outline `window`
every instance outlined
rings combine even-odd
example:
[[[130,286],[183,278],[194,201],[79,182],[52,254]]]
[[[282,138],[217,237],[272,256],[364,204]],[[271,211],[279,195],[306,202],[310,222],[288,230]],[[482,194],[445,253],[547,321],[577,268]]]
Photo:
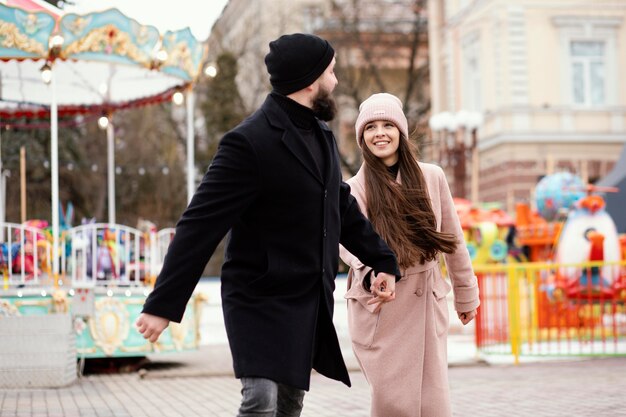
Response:
[[[477,35],[473,34],[465,39],[462,46],[463,50],[462,73],[462,105],[464,109],[477,111],[482,110],[481,79],[479,52],[479,39]]]
[[[570,46],[571,76],[571,84],[573,101],[576,105],[595,106],[606,104],[606,70],[605,43],[601,41],[592,41],[571,41]]]
[[[578,107],[597,108],[616,105],[620,102],[618,94],[621,82],[618,71],[618,58],[621,51],[618,47],[619,30],[623,23],[623,16],[554,16],[551,20],[560,38],[560,68],[561,96],[564,104]]]

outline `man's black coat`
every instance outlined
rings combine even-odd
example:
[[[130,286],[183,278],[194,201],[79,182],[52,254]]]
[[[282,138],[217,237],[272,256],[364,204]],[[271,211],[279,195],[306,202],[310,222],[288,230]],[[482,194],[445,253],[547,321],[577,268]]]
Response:
[[[323,152],[326,158],[326,172],[322,176],[293,123],[272,97],[268,97],[259,110],[222,138],[215,158],[179,222],[154,290],[147,299],[143,311],[178,322],[208,260],[225,234],[230,231],[221,277],[222,306],[236,377],[253,376],[267,378],[308,391],[311,368],[331,378],[350,384],[332,321],[334,281],[338,267],[338,243],[342,244],[366,264],[378,271],[399,275],[395,257],[361,213],[346,184],[342,182],[337,147],[332,133],[322,122]]]

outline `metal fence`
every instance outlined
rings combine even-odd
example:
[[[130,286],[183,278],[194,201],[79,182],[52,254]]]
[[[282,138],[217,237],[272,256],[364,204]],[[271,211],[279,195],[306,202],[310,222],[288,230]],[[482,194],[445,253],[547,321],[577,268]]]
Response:
[[[47,283],[51,266],[51,246],[47,237],[41,229],[14,223],[0,223],[0,271],[2,275],[3,288],[14,286],[39,286]]]
[[[139,286],[148,286],[152,284],[159,272],[169,245],[175,232],[172,228],[164,229],[158,232],[144,232],[124,225],[99,223],[76,226],[62,232],[59,251],[60,269],[57,283],[52,276],[52,240],[47,231],[33,227],[10,223],[0,223],[0,270],[4,289],[29,287],[66,286],[78,287]]]
[[[513,355],[517,364],[522,355],[586,356],[591,355],[626,355],[626,262],[588,262],[579,264],[522,263],[518,264],[475,266],[480,289],[481,306],[476,321],[476,343],[480,353]]]

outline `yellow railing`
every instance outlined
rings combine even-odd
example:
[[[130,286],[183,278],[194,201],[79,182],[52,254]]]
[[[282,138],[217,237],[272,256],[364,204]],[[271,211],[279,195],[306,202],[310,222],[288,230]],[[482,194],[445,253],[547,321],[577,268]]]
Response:
[[[534,263],[475,265],[474,269],[478,277],[481,294],[481,305],[476,323],[476,340],[478,349],[485,353],[503,353],[513,355],[517,364],[521,355],[626,355],[626,261],[616,262],[590,262],[574,264]]]

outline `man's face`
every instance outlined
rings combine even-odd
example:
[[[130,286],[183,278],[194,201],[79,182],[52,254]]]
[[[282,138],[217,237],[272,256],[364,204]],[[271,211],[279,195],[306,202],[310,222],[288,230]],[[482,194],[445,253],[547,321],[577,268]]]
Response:
[[[334,57],[329,65],[319,78],[318,80],[319,84],[319,89],[318,94],[323,91],[329,96],[334,90],[338,83],[334,70],[336,64],[336,60]]]
[[[336,61],[334,57],[331,63],[320,77],[316,81],[318,85],[318,89],[313,101],[312,109],[316,116],[323,121],[329,121],[333,120],[337,112],[337,108],[335,100],[331,96],[332,91],[334,90],[338,83],[337,79],[334,72],[334,67]]]

